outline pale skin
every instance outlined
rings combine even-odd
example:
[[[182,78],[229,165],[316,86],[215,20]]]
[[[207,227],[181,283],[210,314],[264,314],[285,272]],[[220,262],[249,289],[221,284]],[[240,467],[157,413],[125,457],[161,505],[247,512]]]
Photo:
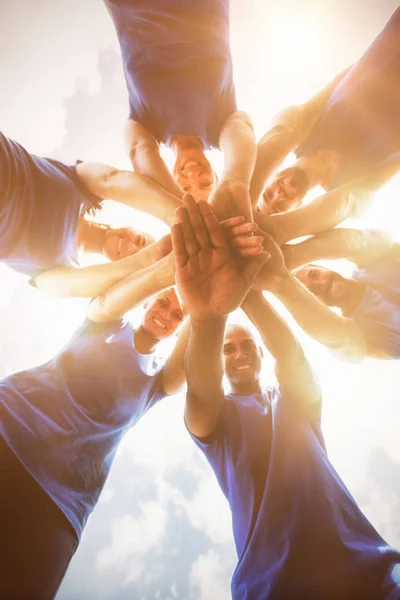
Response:
[[[322,344],[335,351],[342,359],[360,360],[367,356],[378,358],[387,358],[379,348],[372,348],[353,319],[335,313],[304,286],[286,267],[282,251],[270,237],[266,236],[264,243],[266,250],[270,252],[271,258],[267,265],[260,273],[256,283],[257,288],[270,291],[280,299],[306,333]],[[364,240],[370,240],[370,256],[378,258],[379,252],[388,252],[390,245],[386,235],[378,232],[374,235],[367,231]],[[349,250],[352,254],[354,260],[361,262],[367,258],[358,235],[353,238],[353,247],[351,248],[351,236],[346,232],[350,230],[343,230],[343,234],[347,237]],[[328,232],[328,235],[339,240],[340,234]],[[332,259],[332,248],[328,253]],[[339,247],[338,255],[342,254]],[[375,248],[371,245],[375,241]]]
[[[161,157],[159,143],[141,124],[129,119],[125,131],[126,143],[133,167],[137,171],[151,178],[170,193],[181,199],[185,190],[190,193],[198,200],[208,200],[212,191],[212,203],[218,217],[223,219],[242,214],[247,221],[253,220],[249,196],[244,202],[242,197],[237,201],[234,190],[230,188],[230,183],[238,184],[248,190],[255,162],[256,146],[251,118],[245,113],[237,111],[230,116],[221,130],[219,145],[224,155],[224,169],[220,182],[215,186],[216,180],[210,164],[206,158],[201,141],[197,138],[189,136],[177,136],[172,139],[171,146],[177,156],[173,176],[169,171]]]
[[[227,315],[241,304],[261,267],[269,256],[263,252],[249,259],[246,264],[239,266],[235,261],[216,217],[208,204],[188,202],[186,208],[178,209],[182,216],[178,224],[173,226],[171,233],[175,266],[175,275],[178,291],[190,316],[190,332],[186,358],[187,377],[190,382],[185,417],[189,428],[196,436],[205,437],[214,430],[223,401],[222,379],[223,371],[221,346]],[[221,344],[215,343],[219,335],[221,339]]]
[[[97,297],[93,299],[88,308],[87,317],[95,322],[102,323],[118,320],[128,311],[145,301],[150,297],[173,284],[175,279],[175,266],[173,256],[169,253],[170,247],[169,235],[163,241],[162,251],[163,257],[156,262],[147,259],[142,261],[143,267],[133,272],[116,282]],[[175,294],[175,300],[171,295],[170,290],[164,301],[167,308],[161,308],[154,314],[158,317],[153,325],[141,326],[135,334],[135,345],[140,353],[148,353],[152,352],[160,337],[165,337],[165,333],[170,334],[178,325],[183,316],[183,310]],[[163,370],[163,386],[166,394],[175,394],[184,382],[184,357],[189,328],[187,323],[182,330],[178,341]],[[240,249],[240,243],[245,242],[242,250],[245,255],[260,254],[262,250],[258,236],[248,237],[248,230],[253,228],[253,224],[245,224],[240,216],[219,225],[224,242]],[[180,223],[179,227],[186,227],[186,216],[184,209],[180,209],[176,217]],[[199,210],[202,205],[197,206],[193,198],[187,194],[184,199],[186,204]],[[206,203],[203,210],[213,213]],[[136,256],[146,253],[147,248],[139,252]],[[162,327],[164,323],[166,332]]]

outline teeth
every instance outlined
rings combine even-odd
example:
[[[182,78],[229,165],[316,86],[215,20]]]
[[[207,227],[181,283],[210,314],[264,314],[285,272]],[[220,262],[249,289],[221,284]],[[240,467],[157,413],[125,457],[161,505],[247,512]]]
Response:
[[[248,369],[251,367],[248,365],[244,365],[237,367],[237,370],[241,371],[244,370]]]
[[[166,326],[160,321],[156,318],[154,316],[153,321],[157,326],[158,326],[164,329],[166,329]]]

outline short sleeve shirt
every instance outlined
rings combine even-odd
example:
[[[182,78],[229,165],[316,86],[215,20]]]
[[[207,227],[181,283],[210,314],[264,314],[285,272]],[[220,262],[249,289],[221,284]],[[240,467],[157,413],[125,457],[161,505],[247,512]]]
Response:
[[[296,399],[275,388],[250,396],[227,395],[215,433],[209,440],[200,440],[192,436],[207,458],[230,505],[238,562],[232,581],[233,600],[278,600],[295,598],[299,600],[340,600],[349,599],[377,600],[388,565],[399,560],[399,555],[389,547],[363,515],[328,459],[320,424],[320,411],[314,407],[311,411],[299,405]]]
[[[77,176],[75,166],[68,166],[58,161],[29,154],[22,146],[0,133],[0,260],[16,271],[34,277],[41,272],[57,266],[77,266],[77,228],[80,215],[91,206],[98,206],[101,200],[84,189]]]
[[[129,95],[130,118],[140,123],[160,141],[169,145],[173,136],[186,135],[200,138],[205,148],[218,147],[220,133],[228,117],[237,110],[233,80],[232,63],[229,42],[229,0],[171,0],[167,2],[160,0],[104,0],[114,22],[120,44],[125,76]]]
[[[118,445],[124,433],[164,396],[162,381],[162,362],[155,354],[141,355],[135,349],[132,325],[124,320],[103,325],[87,321],[60,352],[46,364],[13,375],[0,382],[0,434],[21,462],[64,513],[79,536],[98,499],[107,477]]]

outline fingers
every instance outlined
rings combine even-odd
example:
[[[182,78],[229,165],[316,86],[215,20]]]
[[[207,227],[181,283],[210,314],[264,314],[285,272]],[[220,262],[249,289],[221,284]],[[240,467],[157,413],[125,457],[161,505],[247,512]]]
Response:
[[[257,275],[263,266],[270,257],[270,253],[263,251],[262,253],[249,259],[242,273],[243,276],[247,284],[251,287]]]
[[[186,248],[185,241],[181,224],[179,223],[173,225],[171,229],[171,237],[172,247],[174,258],[176,268],[180,268],[184,266],[188,260],[189,257]]]
[[[244,217],[242,216],[236,216],[219,222],[221,226],[224,230],[228,230],[235,227],[236,226],[241,224],[244,223]]]
[[[208,248],[210,245],[210,241],[207,229],[199,206],[196,202],[193,196],[189,194],[185,194],[183,198],[187,212],[192,231],[195,239],[197,243],[200,248]]]
[[[227,248],[227,242],[225,237],[224,232],[216,216],[212,209],[207,202],[201,200],[198,204],[212,245],[216,248]]]
[[[246,247],[257,247],[263,248],[263,236],[250,236],[244,235],[246,236],[237,236],[231,239],[229,242],[230,247],[236,248],[239,247],[241,248]]]
[[[186,253],[190,256],[194,255],[198,252],[200,247],[197,241],[192,228],[188,212],[186,207],[179,207],[176,211],[176,216],[178,223],[181,227],[181,230],[184,241]]]

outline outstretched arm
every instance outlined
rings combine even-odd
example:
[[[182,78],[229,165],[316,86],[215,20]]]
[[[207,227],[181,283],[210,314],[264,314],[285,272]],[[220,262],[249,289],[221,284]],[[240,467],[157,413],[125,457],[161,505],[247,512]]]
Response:
[[[324,194],[294,210],[268,216],[255,212],[255,219],[261,230],[269,233],[280,246],[289,241],[303,236],[321,233],[336,226],[351,217],[359,216],[369,204],[373,195],[361,181],[346,183]]]
[[[168,287],[174,284],[174,268],[172,255],[170,254],[159,261],[138,271],[132,273],[116,283],[101,295],[95,298],[89,305],[87,315],[93,322],[107,322],[120,319],[124,314],[138,305],[142,304],[148,298]]]
[[[179,198],[183,197],[183,191],[174,179],[160,155],[159,144],[153,135],[141,124],[131,119],[126,122],[125,133],[125,140],[134,171],[150,177],[171,194]]]
[[[187,400],[185,417],[188,428],[196,437],[206,437],[213,434],[224,400],[222,385],[223,368],[222,363],[222,348],[226,317],[229,313],[240,305],[261,266],[266,261],[266,254],[260,254],[249,259],[244,268],[240,268],[235,262],[220,225],[210,206],[204,202],[196,203],[189,195],[186,200],[186,208],[177,209],[178,224],[174,225],[171,232],[176,274],[176,282],[179,293],[190,317],[190,331],[186,359],[186,372],[188,384]]]
[[[219,218],[226,218],[240,214],[244,216],[247,221],[252,221],[252,212],[249,194],[235,194],[235,188],[240,187],[248,192],[256,158],[256,144],[252,122],[249,116],[243,112],[236,112],[227,119],[220,136],[220,146],[224,156],[224,170],[221,178],[211,198],[210,203]]]
[[[250,190],[253,208],[255,207],[261,195],[264,191],[269,177],[278,168],[289,152],[293,151],[298,145],[309,133],[319,117],[332,91],[347,71],[342,73],[304,104],[291,106],[283,110],[273,119],[271,128],[259,141],[257,149],[257,159]]]
[[[183,203],[179,198],[168,191],[153,179],[140,172],[119,170],[109,166],[97,163],[84,163],[77,164],[76,170],[78,176],[86,188],[92,193],[102,198],[116,201],[154,216],[170,226],[174,221],[175,210]]]
[[[35,279],[36,286],[44,291],[53,295],[64,297],[80,297],[91,298],[100,296],[121,279],[156,262],[171,250],[170,236],[168,235],[151,245],[144,248],[137,253],[117,261],[80,268],[64,266],[56,267],[39,274]]]
[[[296,244],[284,245],[282,249],[287,267],[291,270],[317,260],[334,260],[344,258],[360,266],[371,262],[387,254],[395,247],[395,243],[388,232],[381,230],[361,230],[346,228],[336,228],[311,237],[303,242]]]
[[[259,274],[256,282],[257,288],[270,291],[283,302],[294,318],[306,333],[321,343],[333,350],[340,353],[343,357],[362,358],[366,355],[366,342],[357,324],[351,319],[339,316],[318,299],[289,272],[285,265],[282,251],[271,238],[267,237],[264,242],[265,249],[271,254],[271,258]]]
[[[271,306],[263,296],[261,292],[251,290],[242,304],[243,309],[251,321],[259,331],[265,345],[275,360],[275,369],[278,381],[282,389],[288,392],[291,398],[308,407],[312,407],[319,404],[321,399],[320,389],[309,363],[306,358],[303,350],[293,333],[286,323]]]

